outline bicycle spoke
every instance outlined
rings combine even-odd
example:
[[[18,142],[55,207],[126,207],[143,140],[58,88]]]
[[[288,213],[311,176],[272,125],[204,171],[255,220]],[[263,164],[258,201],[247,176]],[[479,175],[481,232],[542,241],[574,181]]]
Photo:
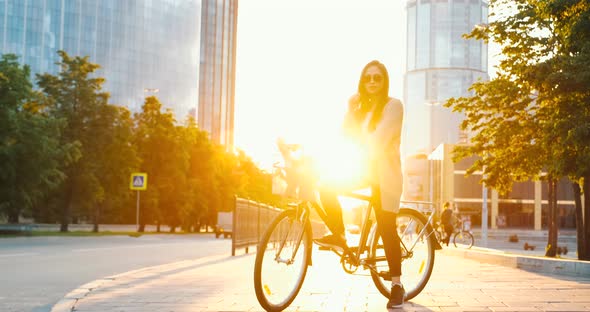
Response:
[[[427,233],[426,219],[422,217],[415,211],[401,210],[397,218],[397,229],[400,240],[400,246],[402,254],[402,269],[401,280],[407,294],[408,300],[417,295],[425,286],[431,274],[434,262],[434,246],[431,239],[427,236],[433,233]],[[383,261],[375,261],[375,267],[376,273],[370,272],[377,287],[384,296],[388,296],[391,278],[384,278],[383,272],[389,270],[382,246],[382,241],[379,236],[377,241],[373,241],[371,249],[371,259],[383,259]]]
[[[279,311],[285,308],[293,301],[300,289],[306,274],[311,243],[311,234],[306,229],[306,225],[300,222],[298,218],[293,217],[294,211],[285,211],[270,225],[261,242],[257,251],[255,266],[255,292],[260,303],[267,311]]]

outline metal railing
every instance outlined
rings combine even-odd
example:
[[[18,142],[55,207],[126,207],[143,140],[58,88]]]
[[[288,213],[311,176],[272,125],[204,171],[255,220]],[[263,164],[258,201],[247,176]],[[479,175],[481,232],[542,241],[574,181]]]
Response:
[[[250,246],[256,246],[265,229],[264,225],[268,225],[281,211],[280,209],[253,201],[241,198],[236,198],[235,208],[233,216],[232,227],[232,256],[235,256],[236,249],[244,247],[247,254]]]
[[[256,246],[269,225],[273,220],[282,210],[268,205],[241,198],[236,198],[235,207],[232,223],[232,256],[236,255],[236,249],[241,248],[245,248],[245,252],[249,253],[249,247]],[[322,236],[325,232],[325,227],[324,223],[320,221],[312,220],[312,225],[313,237]]]

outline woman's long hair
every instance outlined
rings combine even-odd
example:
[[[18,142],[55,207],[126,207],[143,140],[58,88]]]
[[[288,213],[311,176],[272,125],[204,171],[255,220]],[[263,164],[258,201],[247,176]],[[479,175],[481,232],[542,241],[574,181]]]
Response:
[[[373,60],[366,65],[362,70],[358,85],[358,92],[360,95],[360,120],[364,120],[365,115],[371,111],[374,113],[369,123],[369,130],[373,131],[380,120],[382,115],[383,109],[389,100],[389,76],[386,67],[380,62],[376,60]],[[372,66],[378,67],[383,77],[383,86],[376,98],[377,99],[376,103],[371,103],[365,87],[364,77],[368,68]]]

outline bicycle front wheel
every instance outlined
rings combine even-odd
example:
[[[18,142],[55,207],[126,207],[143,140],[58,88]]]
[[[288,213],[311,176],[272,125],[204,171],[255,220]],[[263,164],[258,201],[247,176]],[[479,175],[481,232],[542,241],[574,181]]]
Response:
[[[401,281],[406,292],[406,299],[410,300],[419,294],[427,284],[433,270],[435,254],[434,234],[432,228],[427,223],[427,219],[418,211],[411,209],[402,208],[397,215],[397,232],[400,239],[400,247],[402,250],[402,270]],[[371,270],[371,275],[374,283],[382,295],[389,299],[391,286],[391,279],[389,275],[389,268],[384,254],[382,239],[376,230],[371,243],[369,259],[375,263],[375,271]]]
[[[312,236],[310,224],[297,215],[296,210],[286,210],[279,214],[269,226],[258,246],[254,271],[254,285],[257,298],[262,307],[267,311],[282,311],[290,305],[297,295],[303,283],[311,257]]]
[[[455,247],[467,248],[468,249],[472,247],[474,243],[474,238],[472,234],[470,232],[466,231],[459,231],[454,235],[453,239],[453,243]]]

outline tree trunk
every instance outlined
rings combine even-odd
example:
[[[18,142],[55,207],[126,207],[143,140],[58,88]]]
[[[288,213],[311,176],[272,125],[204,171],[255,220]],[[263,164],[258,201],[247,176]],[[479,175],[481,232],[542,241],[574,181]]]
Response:
[[[578,259],[582,260],[586,260],[587,248],[585,243],[583,214],[581,198],[581,190],[580,186],[577,182],[573,182],[572,185],[574,193],[575,210],[576,228],[577,243]]]
[[[144,224],[143,222],[139,224],[138,232],[143,233],[145,230],[145,222]]]
[[[584,197],[584,240],[586,249],[585,260],[590,260],[590,247],[588,246],[590,242],[590,174],[584,176],[584,181],[583,185]]]
[[[159,233],[161,232],[161,226],[160,221],[157,221],[157,225],[156,232]]]
[[[548,241],[545,256],[550,257],[555,257],[557,249],[557,226],[556,217],[557,219],[556,190],[557,182],[553,177],[549,177],[548,182],[548,202],[549,206],[548,221]]]
[[[101,207],[98,203],[95,207],[93,225],[93,232],[98,233],[99,231],[99,224]]]
[[[65,201],[62,210],[61,219],[60,232],[68,232],[68,228],[70,220],[71,210],[72,212],[73,192],[73,186],[71,181],[69,181],[67,186],[66,195]]]
[[[20,212],[17,208],[11,207],[8,210],[8,223],[19,223],[19,218]]]

